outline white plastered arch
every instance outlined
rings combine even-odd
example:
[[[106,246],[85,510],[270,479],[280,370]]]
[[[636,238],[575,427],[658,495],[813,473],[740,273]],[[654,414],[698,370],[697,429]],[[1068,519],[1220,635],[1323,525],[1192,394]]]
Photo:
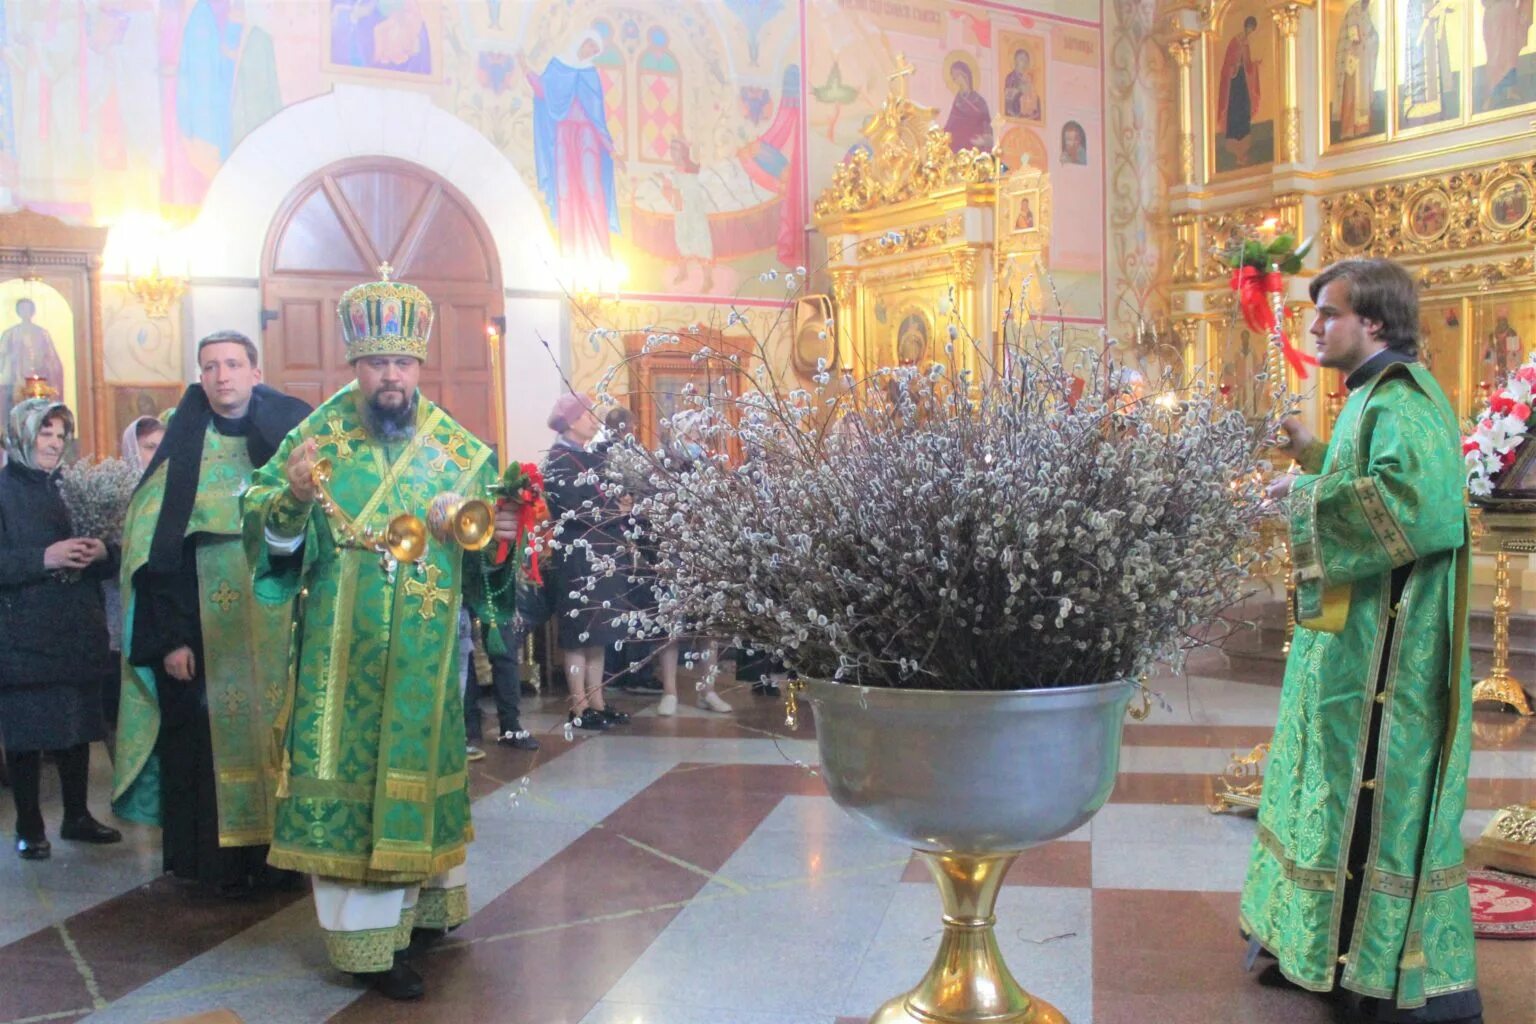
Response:
[[[497,250],[507,301],[506,395],[510,455],[526,458],[549,441],[544,419],[560,387],[559,372],[537,340],[538,333],[552,342],[561,337],[562,305],[552,257],[554,247],[540,201],[508,158],[479,132],[417,92],[339,83],[331,92],[288,106],[243,139],[213,179],[198,216],[176,239],[188,256],[192,281],[183,307],[188,371],[193,369],[192,340],[218,329],[235,329],[260,339],[262,251],[269,231],[284,201],[309,175],[349,157],[381,156],[402,159],[432,171],[456,187],[484,220]]]

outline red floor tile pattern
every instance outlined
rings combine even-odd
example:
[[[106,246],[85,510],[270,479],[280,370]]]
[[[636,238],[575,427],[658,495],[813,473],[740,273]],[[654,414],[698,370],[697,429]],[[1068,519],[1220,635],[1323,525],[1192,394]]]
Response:
[[[83,962],[88,965],[99,994],[106,1001],[117,999],[258,923],[304,896],[302,892],[273,893],[237,903],[220,899],[171,878],[162,878],[74,915],[63,922]],[[50,1022],[79,1019],[66,1014],[91,1007],[94,999],[58,928],[48,927],[0,948],[0,991],[0,1021],[47,1016]]]

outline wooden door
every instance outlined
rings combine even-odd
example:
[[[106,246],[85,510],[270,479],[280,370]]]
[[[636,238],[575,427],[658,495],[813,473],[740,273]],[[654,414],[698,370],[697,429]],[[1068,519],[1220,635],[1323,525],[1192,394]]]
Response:
[[[393,277],[420,287],[434,303],[436,315],[429,355],[421,376],[421,391],[482,440],[495,447],[499,436],[492,368],[485,328],[504,309],[499,263],[484,222],[459,192],[431,172],[400,160],[364,158],[331,165],[302,184],[285,202],[268,234],[263,263],[263,342],[266,382],[317,405],[353,378],[340,333],[336,309],[341,294],[354,284],[377,279],[380,264],[390,263]]]
[[[747,392],[746,370],[753,357],[751,346],[743,339],[725,336],[713,328],[701,328],[698,333],[680,333],[677,344],[647,348],[647,334],[637,332],[624,335],[629,375],[629,404],[634,417],[634,431],[641,444],[652,450],[670,439],[661,424],[680,412],[697,407],[698,398],[724,411],[730,423],[738,422],[738,399]],[[732,435],[726,449],[735,461],[741,457],[739,440]],[[711,355],[702,354],[707,347]]]

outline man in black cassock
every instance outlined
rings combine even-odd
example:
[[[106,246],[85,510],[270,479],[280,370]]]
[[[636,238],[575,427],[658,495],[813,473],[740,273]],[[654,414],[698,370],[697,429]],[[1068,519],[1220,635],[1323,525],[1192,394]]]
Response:
[[[306,403],[262,385],[256,347],[244,335],[224,330],[199,342],[200,383],[188,387],[134,496],[125,530],[122,589],[124,600],[123,684],[113,809],[124,818],[163,827],[164,870],[236,898],[273,879],[265,865],[279,767],[276,737],[286,702],[291,606],[257,602],[241,542],[239,502],[253,471],[269,459],[286,434],[312,411]]]

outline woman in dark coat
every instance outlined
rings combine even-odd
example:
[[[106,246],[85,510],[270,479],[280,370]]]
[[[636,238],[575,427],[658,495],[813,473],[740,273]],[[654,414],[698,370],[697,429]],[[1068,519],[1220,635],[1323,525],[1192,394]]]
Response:
[[[118,843],[122,834],[94,820],[86,806],[90,743],[105,738],[101,685],[113,675],[100,583],[115,574],[119,555],[97,539],[72,536],[70,517],[57,488],[57,474],[74,429],[73,415],[62,403],[33,398],[12,408],[6,438],[9,460],[0,473],[0,638],[0,731],[17,806],[16,847],[22,859],[41,860],[51,856],[38,797],[42,751],[56,754],[66,814],[59,834],[66,839],[95,843]]]
[[[600,732],[629,721],[629,715],[606,707],[603,688],[605,649],[626,636],[624,627],[612,625],[614,617],[626,609],[627,575],[598,576],[592,589],[585,589],[593,570],[585,544],[600,555],[616,555],[620,549],[623,514],[598,484],[607,451],[589,448],[600,426],[588,398],[569,392],[557,400],[547,423],[558,434],[544,466],[546,499],[552,520],[559,525],[558,549],[543,571],[550,574],[560,650],[572,704],[569,719],[574,727]],[[561,522],[568,511],[572,518]]]

